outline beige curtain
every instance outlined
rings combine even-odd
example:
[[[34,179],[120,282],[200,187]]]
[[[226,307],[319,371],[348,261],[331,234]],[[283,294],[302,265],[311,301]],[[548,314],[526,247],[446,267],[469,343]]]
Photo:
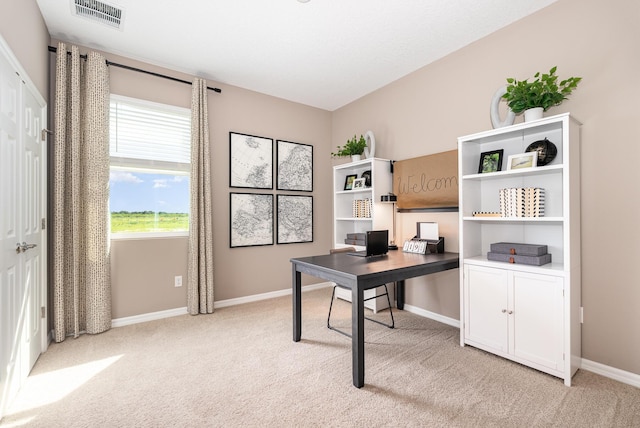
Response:
[[[57,48],[55,110],[55,131],[53,155],[53,196],[51,204],[53,223],[52,241],[54,338],[56,342],[62,342],[68,334],[77,337],[84,332],[94,334],[111,329],[111,307],[109,219],[108,205],[109,195],[109,131],[108,127],[109,103],[109,78],[105,58],[94,51],[88,54],[86,63],[81,59],[76,46],[72,46],[68,56],[66,44],[60,43]]]
[[[197,78],[192,83],[191,126],[191,136],[190,217],[188,267],[188,310],[190,314],[195,315],[199,313],[210,313],[214,312],[213,249],[212,217],[211,200],[211,179],[207,101],[207,85],[205,80]]]

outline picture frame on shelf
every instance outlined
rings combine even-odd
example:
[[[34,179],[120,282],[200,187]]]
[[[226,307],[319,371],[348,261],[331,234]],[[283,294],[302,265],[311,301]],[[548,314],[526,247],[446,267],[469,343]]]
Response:
[[[357,178],[353,180],[353,185],[352,190],[360,189],[364,189],[365,187],[365,178]]]
[[[528,168],[532,168],[537,166],[537,161],[538,155],[537,151],[535,152],[523,153],[511,155],[508,157],[507,170],[511,170]]]
[[[345,181],[344,190],[352,190],[353,188],[353,182],[358,178],[357,174],[350,174],[346,176]]]
[[[498,150],[490,151],[481,153],[479,162],[478,173],[486,173],[497,172],[502,170],[502,165],[504,149],[500,149]]]

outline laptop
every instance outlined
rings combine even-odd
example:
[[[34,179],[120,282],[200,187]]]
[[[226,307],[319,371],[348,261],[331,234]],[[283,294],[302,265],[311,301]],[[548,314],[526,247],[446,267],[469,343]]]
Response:
[[[375,231],[367,231],[365,239],[366,243],[366,250],[354,252],[346,253],[354,256],[365,257],[381,256],[388,252],[388,230],[377,230]]]

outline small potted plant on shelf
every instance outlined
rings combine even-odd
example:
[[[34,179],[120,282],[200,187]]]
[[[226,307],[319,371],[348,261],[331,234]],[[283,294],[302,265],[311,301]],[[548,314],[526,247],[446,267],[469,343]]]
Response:
[[[365,138],[361,135],[359,139],[354,135],[352,139],[347,140],[346,144],[343,147],[337,146],[337,151],[330,154],[333,156],[351,156],[352,161],[360,160],[362,154],[367,144]]]
[[[542,112],[548,110],[550,107],[560,105],[577,86],[582,79],[581,77],[571,77],[557,83],[558,76],[555,73],[558,66],[554,66],[550,70],[548,74],[542,74],[538,71],[534,76],[534,80],[529,83],[528,79],[520,81],[513,78],[507,78],[507,83],[506,92],[503,96],[511,110],[517,114],[525,111],[525,121],[542,118]]]

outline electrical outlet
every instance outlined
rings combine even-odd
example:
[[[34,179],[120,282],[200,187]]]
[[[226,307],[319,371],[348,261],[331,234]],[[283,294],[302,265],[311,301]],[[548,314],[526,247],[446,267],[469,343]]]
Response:
[[[174,286],[177,287],[181,287],[182,285],[182,276],[175,276],[174,279]]]

